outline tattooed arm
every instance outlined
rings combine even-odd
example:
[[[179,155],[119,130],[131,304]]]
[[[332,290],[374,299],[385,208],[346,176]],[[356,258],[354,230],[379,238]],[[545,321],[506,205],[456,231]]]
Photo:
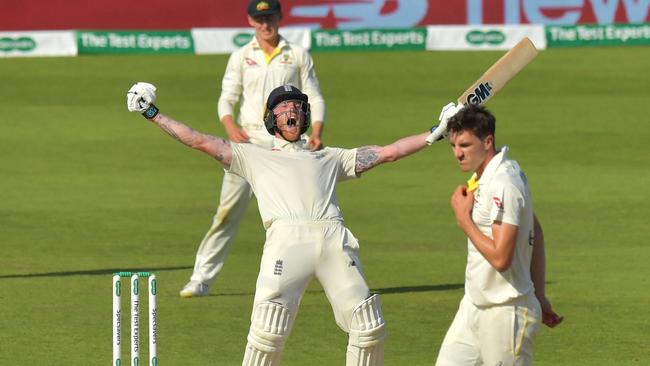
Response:
[[[232,156],[232,149],[229,141],[222,138],[201,133],[171,118],[160,113],[150,120],[150,121],[158,126],[168,134],[175,139],[191,148],[201,151],[211,156],[227,167],[230,165]]]
[[[357,149],[355,172],[358,174],[362,173],[376,166],[386,162],[392,162],[412,154],[422,149],[427,146],[425,139],[430,133],[425,133],[411,136],[400,139],[389,145],[383,147],[379,146],[365,146]]]

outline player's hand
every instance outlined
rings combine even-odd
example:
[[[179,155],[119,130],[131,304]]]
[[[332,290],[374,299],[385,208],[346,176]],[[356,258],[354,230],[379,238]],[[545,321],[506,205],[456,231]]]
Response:
[[[232,126],[224,125],[229,138],[231,141],[239,143],[244,143],[249,142],[249,137],[245,131],[241,128],[238,126],[234,125]]]
[[[451,199],[451,205],[458,224],[461,228],[470,221],[471,223],[471,213],[473,206],[474,198],[473,193],[467,191],[467,186],[463,185],[459,185],[453,193]]]
[[[542,311],[542,321],[547,327],[553,328],[563,322],[564,317],[559,315],[553,311],[552,307],[549,300],[544,296],[539,296],[538,294],[537,298],[540,303]]]
[[[441,111],[439,117],[439,124],[435,125],[431,128],[431,134],[426,138],[426,142],[430,145],[447,137],[447,125],[448,119],[455,115],[459,111],[465,106],[462,104],[456,104],[452,102],[444,106]]]
[[[314,134],[312,134],[308,139],[307,144],[308,148],[312,151],[316,151],[322,149],[323,145],[320,136],[318,136]]]
[[[146,111],[155,100],[156,98],[156,87],[150,83],[142,82],[137,82],[128,90],[127,95],[127,107],[130,112],[138,112],[142,113]]]

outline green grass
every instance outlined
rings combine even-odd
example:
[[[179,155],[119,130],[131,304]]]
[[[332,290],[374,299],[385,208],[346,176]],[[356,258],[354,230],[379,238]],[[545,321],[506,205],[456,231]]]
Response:
[[[0,240],[3,248],[0,263],[0,365],[105,365],[111,358],[110,272],[119,269],[142,269],[156,272],[159,280],[159,355],[163,365],[237,365],[241,363],[264,233],[253,201],[237,241],[211,297],[187,300],[177,294],[189,277],[196,249],[217,206],[222,169],[212,160],[180,145],[136,115],[126,112],[125,92],[135,80],[156,83],[162,110],[202,131],[224,135],[216,119],[216,101],[227,56],[108,56],[100,57],[0,59]],[[650,179],[650,126],[642,107],[647,101],[649,47],[546,50],[488,105],[498,117],[498,144],[507,144],[529,176],[537,213],[545,228],[548,262],[547,293],[566,322],[556,329],[542,328],[535,348],[536,365],[644,365],[649,363],[650,252],[648,248],[650,207],[644,190]],[[372,171],[358,181],[341,184],[338,194],[348,225],[361,242],[362,258],[370,287],[381,294],[390,334],[386,347],[386,365],[431,365],[462,295],[466,254],[463,236],[456,227],[448,202],[453,188],[468,177],[457,168],[446,145],[440,143],[408,159]],[[317,70],[329,109],[325,144],[346,147],[393,142],[394,138],[428,129],[439,109],[473,82],[501,53],[489,52],[385,53],[316,53]],[[329,305],[317,282],[305,294],[297,322],[286,348],[283,365],[343,365],[346,335],[336,327]]]

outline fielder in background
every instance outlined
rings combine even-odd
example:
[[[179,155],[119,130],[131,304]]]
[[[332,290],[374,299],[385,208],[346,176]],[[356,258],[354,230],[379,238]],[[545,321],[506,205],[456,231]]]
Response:
[[[301,299],[308,284],[314,277],[318,279],[332,307],[338,326],[349,334],[346,358],[347,366],[378,366],[383,364],[383,345],[386,334],[385,323],[378,294],[371,295],[362,271],[357,239],[345,226],[336,196],[336,185],[341,181],[357,178],[363,173],[383,163],[395,161],[425,148],[429,132],[403,138],[387,146],[365,146],[354,149],[328,148],[311,152],[300,138],[310,125],[310,107],[307,96],[295,87],[287,85],[276,88],[269,95],[264,123],[268,134],[272,136],[273,149],[269,149],[246,143],[239,143],[204,134],[159,113],[154,105],[155,89],[151,84],[137,83],[127,93],[127,108],[141,113],[175,139],[218,160],[229,172],[247,180],[256,195],[266,234],[245,352],[243,362],[244,366],[271,366],[279,364],[283,349],[295,319]],[[433,134],[441,134],[440,129],[435,129]]]
[[[248,142],[268,149],[272,147],[273,136],[268,134],[262,122],[266,99],[273,88],[286,84],[291,84],[303,90],[310,100],[312,118],[311,135],[306,143],[313,151],[322,148],[321,136],[325,114],[325,104],[321,94],[312,59],[306,50],[290,43],[278,33],[282,16],[280,3],[276,0],[253,0],[248,4],[248,22],[255,30],[255,36],[250,42],[231,54],[222,82],[222,90],[218,103],[218,114],[230,140],[237,143]],[[220,203],[211,226],[199,246],[191,279],[179,293],[183,298],[208,295],[209,288],[221,270],[227,255],[231,247],[252,195],[251,187],[243,178],[225,171],[221,188]],[[237,123],[234,118],[234,108],[239,101],[240,105]]]
[[[564,320],[554,312],[545,294],[545,253],[542,229],[534,213],[526,177],[517,162],[507,157],[508,147],[495,148],[495,117],[483,107],[470,105],[449,118],[446,126],[453,153],[463,171],[475,172],[467,186],[458,186],[451,198],[451,205],[459,226],[467,236],[468,258],[466,269],[465,293],[455,317],[444,339],[436,362],[437,366],[510,365],[531,365],[534,338],[539,329],[540,321],[552,328]]]

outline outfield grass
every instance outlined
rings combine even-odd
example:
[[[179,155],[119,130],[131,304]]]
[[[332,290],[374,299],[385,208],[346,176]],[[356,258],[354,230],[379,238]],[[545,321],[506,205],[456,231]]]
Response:
[[[120,269],[144,269],[156,272],[159,280],[159,353],[162,365],[237,365],[241,362],[264,233],[254,203],[249,208],[238,239],[211,297],[185,300],[177,294],[189,277],[197,245],[208,227],[217,204],[222,171],[211,159],[181,146],[139,117],[125,111],[125,92],[134,81],[151,81],[159,87],[159,108],[202,131],[224,135],[214,115],[226,56],[108,56],[68,58],[0,59],[0,237],[3,252],[0,261],[0,365],[109,365],[111,354],[110,272]],[[548,49],[489,104],[498,119],[497,144],[507,144],[530,178],[537,213],[545,229],[548,261],[547,291],[557,310],[567,318],[559,328],[541,330],[535,349],[536,365],[650,365],[649,224],[650,211],[644,191],[650,179],[650,126],[642,108],[648,97],[650,48]],[[385,365],[431,365],[463,292],[465,245],[448,204],[452,189],[466,179],[443,143],[407,159],[368,173],[360,180],[339,185],[339,197],[348,225],[360,240],[363,262],[370,287],[381,294],[389,329]],[[388,143],[400,136],[424,131],[442,107],[475,80],[500,54],[492,52],[325,53],[314,55],[328,110],[325,144],[347,147]],[[347,336],[335,326],[332,313],[320,286],[314,282],[305,295],[294,330],[287,344],[283,365],[342,365]]]

